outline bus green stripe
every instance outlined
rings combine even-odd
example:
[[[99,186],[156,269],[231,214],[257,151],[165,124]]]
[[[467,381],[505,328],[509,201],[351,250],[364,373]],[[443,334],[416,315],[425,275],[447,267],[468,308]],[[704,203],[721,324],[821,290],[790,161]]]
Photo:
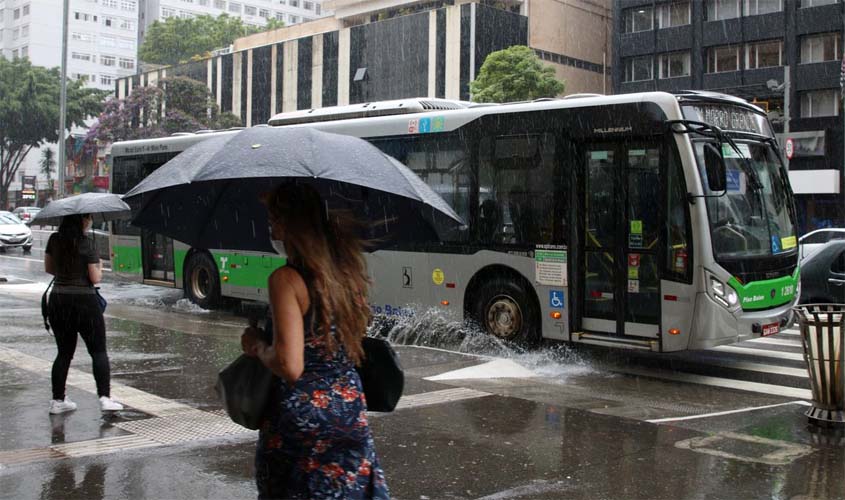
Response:
[[[112,247],[112,268],[114,272],[125,274],[133,274],[142,275],[142,269],[141,248],[138,246],[118,246],[116,245]]]
[[[212,254],[221,276],[221,284],[244,287],[259,288],[266,288],[269,275],[275,270],[285,264],[285,259],[272,255],[259,255],[253,254],[247,255],[230,252],[216,252]]]
[[[736,290],[743,310],[757,310],[775,307],[789,303],[794,299],[800,274],[797,267],[792,276],[785,276],[773,279],[756,281],[743,285],[734,276],[727,282]]]

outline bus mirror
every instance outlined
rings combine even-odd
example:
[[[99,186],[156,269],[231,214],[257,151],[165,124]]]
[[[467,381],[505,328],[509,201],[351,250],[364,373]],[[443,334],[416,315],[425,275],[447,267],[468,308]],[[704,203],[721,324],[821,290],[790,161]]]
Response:
[[[708,143],[704,145],[704,152],[705,168],[708,181],[708,187],[711,192],[720,192],[726,190],[726,169],[724,160],[718,148],[712,144]]]

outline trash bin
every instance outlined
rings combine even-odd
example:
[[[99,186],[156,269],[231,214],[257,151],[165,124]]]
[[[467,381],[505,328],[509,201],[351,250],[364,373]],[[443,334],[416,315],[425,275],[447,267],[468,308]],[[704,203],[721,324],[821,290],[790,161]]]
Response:
[[[845,345],[845,304],[808,304],[796,307],[795,311],[801,334],[804,356],[808,369],[813,397],[813,406],[805,412],[811,423],[824,426],[837,427],[845,425],[845,360],[843,349]]]

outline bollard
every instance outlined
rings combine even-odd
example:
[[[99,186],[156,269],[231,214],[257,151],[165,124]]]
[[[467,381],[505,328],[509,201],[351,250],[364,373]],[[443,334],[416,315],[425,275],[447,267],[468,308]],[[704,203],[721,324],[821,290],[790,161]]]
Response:
[[[807,304],[794,308],[800,329],[805,360],[807,364],[813,397],[813,406],[805,413],[812,424],[829,427],[845,426],[845,360],[843,349],[845,345],[845,304]]]

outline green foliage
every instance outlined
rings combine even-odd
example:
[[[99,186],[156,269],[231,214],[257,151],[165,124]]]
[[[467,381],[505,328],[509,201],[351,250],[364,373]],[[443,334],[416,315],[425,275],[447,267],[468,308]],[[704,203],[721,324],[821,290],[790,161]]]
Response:
[[[0,209],[8,206],[8,190],[23,160],[31,150],[49,142],[59,142],[59,130],[60,73],[58,69],[33,66],[28,59],[17,59],[10,61],[0,57],[0,123]],[[67,104],[66,125],[68,129],[74,126],[85,127],[84,119],[96,115],[102,110],[102,102],[107,92],[85,87],[83,82],[78,80],[67,80]]]
[[[39,161],[40,171],[45,177],[48,185],[48,196],[52,196],[52,175],[55,171],[56,163],[55,158],[55,154],[52,148],[43,148],[41,158]]]
[[[543,65],[532,49],[526,46],[513,46],[506,49],[494,52],[488,55],[481,68],[478,77],[469,84],[473,102],[485,102],[500,103],[530,100],[547,97],[554,97],[563,93],[565,87],[564,82],[556,80],[554,69]]]
[[[148,29],[143,42],[139,49],[139,58],[146,63],[173,65],[189,61],[193,58],[205,56],[212,50],[225,47],[233,43],[235,39],[252,34],[282,27],[284,23],[275,19],[268,20],[267,26],[258,28],[246,25],[241,19],[223,14],[216,18],[207,15],[190,18],[171,17],[164,20],[156,20]]]
[[[224,129],[242,125],[241,119],[231,113],[221,113],[213,97],[205,84],[185,77],[176,77],[162,80],[159,85],[135,88],[125,99],[113,99],[106,103],[105,109],[98,118],[98,123],[89,131],[88,138],[104,142],[112,142],[160,137],[177,132],[192,132],[202,129]]]

